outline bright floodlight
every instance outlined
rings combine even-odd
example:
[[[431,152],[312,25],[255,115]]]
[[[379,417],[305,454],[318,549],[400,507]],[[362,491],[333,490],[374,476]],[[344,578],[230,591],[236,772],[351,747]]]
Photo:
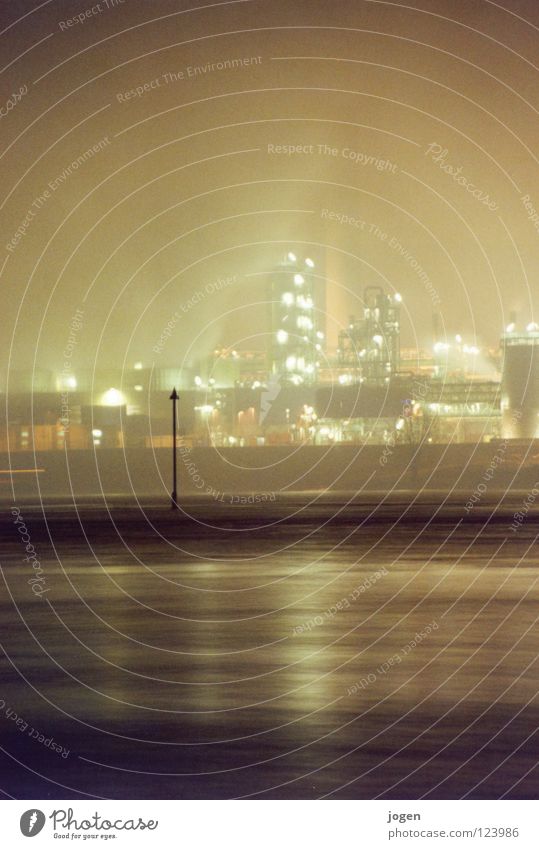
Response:
[[[307,265],[311,269],[315,267],[315,263],[314,262],[311,258],[307,257],[305,260],[305,265]]]
[[[67,378],[66,383],[69,389],[76,389],[77,387],[77,381],[75,377],[71,376]]]
[[[285,344],[288,340],[288,334],[285,330],[281,329],[277,331],[276,337],[279,344]]]
[[[194,381],[195,385],[199,387],[202,386],[202,380],[200,376],[196,376],[194,379]]]
[[[302,274],[298,273],[297,272],[294,276],[294,283],[299,286],[303,284],[304,282],[304,278]]]
[[[288,261],[292,262],[296,262],[297,260],[297,259],[296,255],[292,252],[288,252],[287,257]]]
[[[402,302],[402,297],[400,293],[395,293],[394,298],[395,301],[399,303]]]
[[[285,292],[282,296],[282,302],[287,306],[292,306],[294,302],[294,297],[293,293],[289,292]]]
[[[106,406],[120,406],[124,404],[125,400],[123,395],[120,391],[116,389],[111,387],[107,392],[105,392],[102,399],[102,403]]]
[[[539,328],[538,324],[534,322],[532,322],[528,324],[526,328],[527,332],[534,332],[538,330]]]

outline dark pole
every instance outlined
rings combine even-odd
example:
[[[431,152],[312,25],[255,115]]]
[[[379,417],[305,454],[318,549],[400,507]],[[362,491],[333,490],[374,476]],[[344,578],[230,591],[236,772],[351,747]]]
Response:
[[[173,490],[171,494],[171,509],[178,509],[177,498],[177,402],[179,397],[174,386],[170,399],[173,405],[172,412],[172,429],[173,437],[172,441],[173,449]]]

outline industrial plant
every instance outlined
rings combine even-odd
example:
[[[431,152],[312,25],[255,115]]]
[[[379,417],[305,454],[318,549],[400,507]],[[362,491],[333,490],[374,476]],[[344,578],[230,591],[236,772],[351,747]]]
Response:
[[[326,337],[326,282],[312,258],[289,251],[267,275],[267,345],[256,350],[231,348],[224,344],[196,361],[165,368],[141,360],[124,369],[64,371],[11,371],[3,391],[8,395],[9,422],[0,436],[0,449],[12,451],[134,447],[163,448],[171,445],[169,392],[174,385],[179,391],[179,433],[190,446],[255,446],[296,444],[394,444],[488,442],[498,439],[529,439],[539,436],[539,327],[533,323],[520,330],[513,321],[502,335],[499,350],[485,352],[457,335],[451,340],[441,334],[439,316],[433,314],[432,345],[428,351],[401,347],[401,293],[367,285],[358,299],[363,312],[343,319],[336,347],[329,347]]]

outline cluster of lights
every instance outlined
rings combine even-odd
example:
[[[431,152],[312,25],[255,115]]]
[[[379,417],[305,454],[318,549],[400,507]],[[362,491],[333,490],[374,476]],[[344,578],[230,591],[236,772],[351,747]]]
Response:
[[[466,354],[477,355],[481,352],[477,346],[473,345],[462,344],[462,336],[458,333],[455,338],[457,345],[462,345],[462,352]],[[433,347],[434,353],[439,354],[448,352],[451,348],[450,344],[443,342],[436,342]]]
[[[288,252],[287,256],[287,260],[291,263],[297,263],[297,258],[296,254],[292,252]],[[315,263],[311,258],[307,257],[304,261],[305,265],[312,270],[315,266]]]
[[[313,330],[313,323],[311,319],[306,316],[300,315],[297,319],[297,327],[300,329],[309,330]]]
[[[535,322],[531,322],[526,325],[526,332],[531,333],[539,331],[539,324]],[[505,331],[507,333],[514,333],[516,329],[516,326],[514,322],[512,322],[506,326]]]
[[[306,292],[307,275],[316,265],[310,257],[305,258],[302,262],[294,252],[289,251],[285,259],[294,266],[290,270],[290,281],[292,285],[280,295],[281,306],[291,310],[291,314],[287,314],[283,310],[281,327],[275,331],[275,339],[279,346],[291,346],[282,353],[284,367],[289,382],[297,386],[304,382],[307,376],[315,373],[318,363],[310,362],[310,357],[303,343],[312,343],[317,352],[322,350],[320,342],[324,337],[323,333],[315,333],[315,322],[312,314],[314,303],[312,295]]]

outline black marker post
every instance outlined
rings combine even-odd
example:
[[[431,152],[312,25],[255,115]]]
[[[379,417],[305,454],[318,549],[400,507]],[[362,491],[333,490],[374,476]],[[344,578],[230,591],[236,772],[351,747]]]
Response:
[[[179,397],[174,386],[170,399],[173,405],[172,410],[172,435],[173,457],[173,490],[171,494],[171,509],[178,509],[177,498],[177,404]]]

